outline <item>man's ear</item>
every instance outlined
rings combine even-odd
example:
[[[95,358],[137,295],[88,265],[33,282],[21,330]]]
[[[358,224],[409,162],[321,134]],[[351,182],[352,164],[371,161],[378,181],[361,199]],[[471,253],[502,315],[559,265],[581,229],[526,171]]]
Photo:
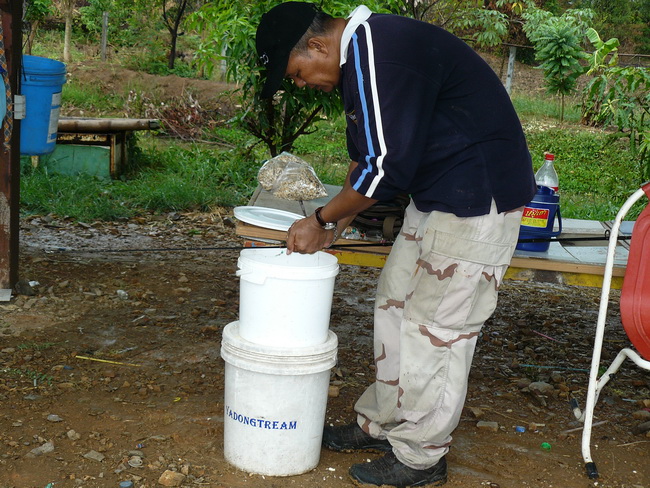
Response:
[[[318,53],[321,53],[327,55],[328,53],[328,46],[321,37],[314,37],[309,39],[308,44],[308,48]]]

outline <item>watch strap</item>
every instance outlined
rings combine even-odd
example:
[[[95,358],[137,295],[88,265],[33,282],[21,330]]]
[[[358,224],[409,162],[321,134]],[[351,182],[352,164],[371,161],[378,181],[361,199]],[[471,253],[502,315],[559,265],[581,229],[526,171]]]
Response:
[[[316,219],[320,226],[321,225],[324,229],[326,226],[331,228],[331,223],[329,227],[328,223],[324,221],[320,214],[321,211],[323,207],[321,206],[316,209],[314,213]]]

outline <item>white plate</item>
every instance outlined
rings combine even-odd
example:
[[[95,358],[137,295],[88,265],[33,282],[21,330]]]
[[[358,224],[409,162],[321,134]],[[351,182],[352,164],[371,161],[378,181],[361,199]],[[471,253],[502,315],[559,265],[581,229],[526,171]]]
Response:
[[[234,208],[234,216],[239,220],[243,222],[265,228],[282,231],[287,231],[296,220],[305,218],[301,215],[290,212],[271,208],[252,206],[241,206]]]

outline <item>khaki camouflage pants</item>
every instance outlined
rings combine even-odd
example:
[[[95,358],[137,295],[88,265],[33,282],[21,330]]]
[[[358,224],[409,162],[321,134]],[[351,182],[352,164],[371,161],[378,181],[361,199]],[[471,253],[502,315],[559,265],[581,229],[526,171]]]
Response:
[[[376,298],[374,322],[374,341],[376,380],[364,393],[355,405],[359,425],[373,437],[389,440],[398,459],[410,467],[424,469],[433,466],[449,450],[452,432],[458,424],[467,392],[467,380],[479,332],[496,307],[498,289],[516,246],[522,212],[518,210],[499,214],[493,201],[491,212],[484,216],[465,218],[442,212],[423,213],[417,210],[412,201],[406,212],[403,228],[393,247],[380,277]]]

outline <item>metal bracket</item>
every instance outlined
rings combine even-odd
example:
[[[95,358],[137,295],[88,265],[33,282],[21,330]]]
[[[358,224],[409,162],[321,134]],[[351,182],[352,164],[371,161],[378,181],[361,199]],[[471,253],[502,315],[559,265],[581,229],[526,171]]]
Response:
[[[26,104],[24,95],[14,95],[14,105],[13,110],[14,120],[21,120],[25,118],[26,114]]]

